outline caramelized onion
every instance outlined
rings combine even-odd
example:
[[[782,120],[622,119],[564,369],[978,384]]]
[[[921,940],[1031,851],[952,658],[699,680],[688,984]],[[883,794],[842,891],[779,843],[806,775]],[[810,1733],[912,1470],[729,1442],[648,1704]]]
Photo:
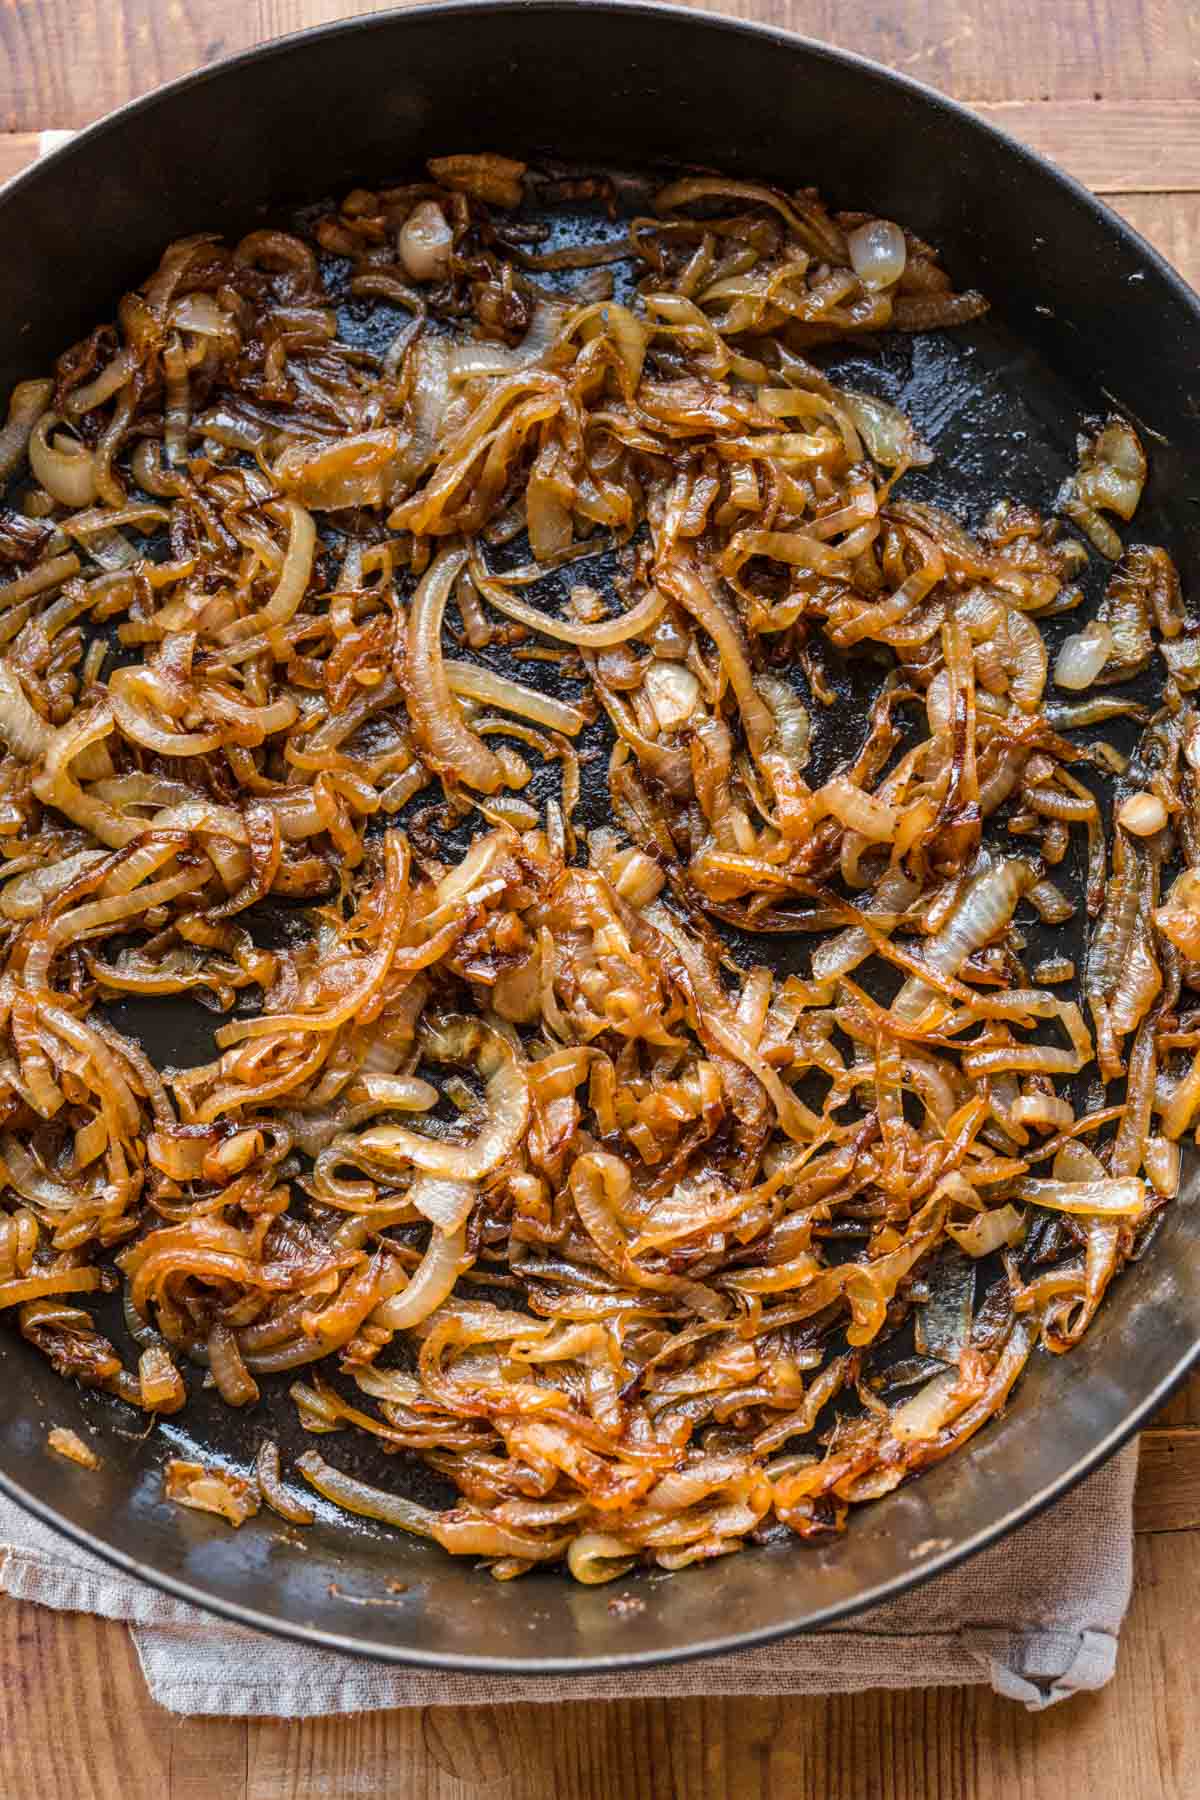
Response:
[[[478,1196],[476,1183],[436,1176],[424,1175],[415,1180],[408,1192],[408,1202],[446,1236],[453,1236],[464,1226]]]
[[[69,1428],[55,1427],[47,1435],[47,1446],[57,1454],[89,1470],[97,1470],[100,1466],[100,1459],[94,1450],[83,1442],[76,1432]]]
[[[36,763],[44,758],[54,735],[52,729],[33,709],[16,674],[8,662],[0,657],[0,738],[11,753],[25,763]]]
[[[460,1145],[426,1136],[401,1126],[375,1126],[358,1137],[357,1148],[364,1155],[391,1163],[410,1163],[431,1175],[462,1183],[474,1182],[491,1173],[516,1147],[526,1127],[530,1106],[529,1083],[517,1052],[504,1034],[479,1020],[457,1019],[442,1024],[429,1034],[427,1054],[446,1061],[473,1059],[484,1082],[488,1119],[472,1143]]]
[[[98,486],[93,453],[77,440],[63,435],[53,436],[61,422],[53,413],[47,412],[34,425],[27,446],[30,466],[35,477],[55,500],[74,509],[88,507],[96,497]]]
[[[6,422],[0,429],[0,482],[6,482],[14,473],[27,452],[34,426],[43,415],[53,391],[53,382],[48,380],[31,380],[17,383],[9,397]]]
[[[297,611],[309,582],[316,540],[314,523],[305,509],[294,501],[286,501],[285,506],[289,522],[288,546],[274,591],[264,608],[217,630],[218,642],[230,644],[287,624]]]
[[[652,587],[627,614],[602,623],[573,623],[553,618],[518,599],[498,581],[490,579],[477,563],[472,562],[471,573],[479,592],[495,608],[510,618],[555,639],[583,649],[598,650],[613,647],[642,635],[652,627],[667,608],[667,595]]]
[[[871,290],[885,289],[897,283],[904,273],[907,257],[907,249],[904,235],[900,228],[890,221],[875,219],[848,233],[846,241],[852,266],[866,289]]]
[[[619,215],[631,191],[620,178],[535,169],[492,152],[437,157],[420,183],[367,190],[238,243],[191,236],[45,379],[18,388],[0,434],[0,479],[21,478],[0,511],[0,919],[0,1309],[62,1374],[163,1415],[203,1381],[224,1406],[254,1408],[263,1375],[308,1370],[290,1389],[302,1429],[415,1457],[458,1498],[439,1512],[305,1455],[297,1467],[325,1500],[489,1563],[497,1580],[558,1559],[584,1584],[721,1556],[782,1529],[812,1539],[966,1442],[1005,1404],[1034,1347],[1068,1353],[1180,1184],[1182,1136],[1200,1116],[1200,713],[1200,656],[1167,552],[1120,542],[1148,475],[1140,438],[1121,417],[1093,430],[1055,503],[1115,564],[1094,618],[1061,645],[1053,678],[1075,701],[1047,706],[1047,618],[1077,608],[1086,549],[1028,501],[998,500],[972,533],[907,480],[935,459],[898,407],[840,385],[808,352],[977,318],[983,297],[954,291],[927,244],[869,213],[832,216],[813,193],[692,174],[660,190],[653,215],[563,232],[547,210],[584,197]],[[247,1476],[172,1460],[167,1495],[238,1525],[264,1502],[292,1525],[310,1523],[268,1439]],[[106,1001],[190,994],[218,1012],[210,1061],[158,1071]],[[1084,1021],[1071,957],[1040,941],[1087,911]],[[88,1296],[113,1295],[132,1342],[109,1343]],[[1119,716],[1121,746],[1071,735]]]
[[[399,1295],[384,1302],[371,1313],[371,1324],[389,1331],[408,1330],[428,1318],[448,1297],[464,1267],[472,1260],[465,1252],[464,1230],[460,1227],[450,1231],[435,1231],[423,1258],[408,1284]]]
[[[492,705],[569,736],[576,736],[587,722],[587,715],[579,708],[475,665],[452,661],[445,664],[447,682],[451,692],[478,702]]]
[[[273,1440],[267,1439],[261,1443],[254,1465],[255,1479],[263,1499],[272,1511],[289,1523],[299,1525],[311,1525],[315,1516],[311,1508],[292,1498],[283,1486],[280,1471],[280,1455],[278,1446]]]
[[[1035,1204],[1070,1213],[1138,1216],[1145,1208],[1145,1183],[1135,1177],[1071,1181],[1030,1179],[1018,1184],[1017,1192],[1021,1198]]]
[[[167,1498],[184,1507],[217,1515],[236,1528],[259,1511],[259,1497],[249,1483],[231,1471],[223,1469],[210,1469],[198,1462],[172,1458],[166,1465],[164,1473],[164,1490]]]
[[[399,232],[398,250],[406,271],[413,280],[423,282],[444,279],[448,273],[453,235],[442,208],[433,199],[418,203]]]
[[[1113,637],[1108,627],[1102,621],[1093,621],[1087,625],[1082,633],[1067,638],[1060,649],[1054,670],[1054,680],[1058,686],[1073,690],[1081,690],[1089,687],[1103,668],[1113,651]]]
[[[446,603],[468,557],[466,548],[447,547],[433,563],[414,594],[409,617],[406,669],[406,691],[412,728],[434,765],[451,773],[482,793],[493,794],[506,782],[503,763],[466,724],[451,691],[441,645],[442,624]]]

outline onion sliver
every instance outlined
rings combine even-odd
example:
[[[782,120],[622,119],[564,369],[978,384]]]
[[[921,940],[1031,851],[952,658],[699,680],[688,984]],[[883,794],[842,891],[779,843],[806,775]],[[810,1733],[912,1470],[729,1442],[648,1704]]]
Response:
[[[539,692],[488,669],[458,661],[449,661],[444,664],[451,693],[482,703],[492,705],[568,736],[576,736],[587,722],[588,715],[578,707]]]
[[[310,514],[294,500],[284,502],[290,528],[288,546],[275,590],[263,608],[218,630],[216,639],[223,644],[231,644],[287,624],[297,611],[307,589],[312,570],[316,539],[315,524]]]
[[[872,842],[889,842],[894,838],[898,822],[897,809],[843,778],[834,778],[818,791],[816,798],[846,829],[858,832]]]
[[[16,469],[27,450],[33,428],[45,409],[53,392],[54,381],[36,379],[19,383],[14,387],[10,398],[6,423],[0,429],[0,482],[6,482]]]
[[[895,285],[904,273],[907,257],[906,241],[902,229],[890,221],[875,219],[848,233],[846,242],[853,268],[865,287],[871,292]]]
[[[313,1450],[298,1458],[295,1466],[320,1494],[347,1510],[436,1541],[449,1551],[479,1557],[514,1557],[524,1560],[551,1560],[561,1555],[566,1547],[566,1538],[539,1540],[481,1516],[469,1517],[461,1507],[443,1515],[397,1494],[373,1487],[330,1466]]]
[[[1113,651],[1113,635],[1108,626],[1098,621],[1092,621],[1078,634],[1068,637],[1061,646],[1054,667],[1054,680],[1056,685],[1065,689],[1078,691],[1088,688],[1099,674]]]
[[[529,1081],[520,1058],[505,1035],[478,1019],[451,1019],[428,1038],[427,1055],[440,1060],[473,1060],[484,1081],[488,1120],[472,1143],[460,1145],[436,1139],[399,1125],[370,1127],[355,1140],[357,1150],[368,1157],[390,1163],[410,1163],[428,1173],[463,1182],[476,1182],[492,1172],[513,1152],[525,1131],[530,1111]]]
[[[951,1221],[947,1223],[947,1232],[967,1255],[977,1258],[989,1255],[1001,1248],[1015,1244],[1024,1233],[1024,1218],[1020,1211],[1009,1203],[979,1214],[964,1225]]]
[[[949,1368],[934,1377],[914,1395],[895,1410],[891,1419],[891,1432],[900,1443],[933,1439],[967,1403],[968,1396],[960,1393],[960,1376],[957,1368]]]
[[[38,421],[29,437],[28,452],[31,469],[39,482],[55,500],[74,509],[89,507],[95,499],[98,491],[94,454],[76,440],[51,438],[51,433],[62,423],[53,413],[46,413]]]
[[[266,1438],[261,1445],[255,1461],[255,1479],[264,1502],[280,1517],[292,1524],[307,1525],[312,1523],[315,1515],[309,1507],[293,1499],[282,1485],[278,1444]]]
[[[480,792],[493,795],[505,782],[505,768],[499,757],[466,725],[457,702],[453,697],[441,645],[441,633],[445,608],[456,581],[466,563],[468,552],[464,547],[449,546],[440,552],[420,582],[410,606],[405,671],[405,690],[413,732],[435,766],[452,773]]]
[[[519,599],[497,579],[489,577],[476,560],[471,565],[472,580],[482,597],[506,616],[548,636],[583,649],[609,648],[646,633],[656,623],[668,606],[668,595],[654,587],[624,615],[600,622],[576,622],[552,617]]]
[[[473,1259],[465,1252],[465,1229],[461,1226],[450,1233],[434,1232],[423,1258],[406,1287],[374,1309],[370,1316],[370,1324],[394,1331],[408,1330],[425,1320],[449,1295],[462,1271]]]
[[[478,1189],[474,1183],[430,1175],[422,1175],[415,1180],[407,1195],[408,1201],[443,1234],[452,1235],[460,1231],[469,1215],[477,1197]]]
[[[1138,1217],[1146,1208],[1146,1184],[1141,1178],[1131,1176],[1078,1181],[1026,1179],[1017,1184],[1016,1193],[1023,1200],[1044,1207],[1073,1214],[1093,1214],[1114,1217]]]
[[[24,763],[35,763],[44,757],[55,735],[54,729],[34,711],[15,672],[7,661],[0,657],[0,738],[12,754]]]

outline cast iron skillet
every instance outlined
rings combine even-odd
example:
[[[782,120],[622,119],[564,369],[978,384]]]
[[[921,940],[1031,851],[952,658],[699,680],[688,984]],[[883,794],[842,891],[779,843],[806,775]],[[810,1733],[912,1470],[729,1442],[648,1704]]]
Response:
[[[1189,592],[1199,586],[1200,301],[1114,214],[1044,162],[941,96],[859,59],[778,32],[666,7],[549,0],[488,0],[356,20],[277,42],[184,79],[102,121],[0,193],[0,393],[44,368],[150,269],[167,240],[193,230],[242,233],[270,210],[401,175],[426,153],[489,148],[633,167],[694,160],[736,175],[818,186],[834,204],[868,207],[906,222],[938,244],[958,286],[979,285],[996,303],[993,319],[951,337],[912,340],[859,367],[860,382],[903,400],[940,453],[928,490],[975,521],[985,498],[1003,490],[1045,504],[1071,460],[1079,418],[1120,402],[1148,428],[1153,477],[1137,530],[1173,550]],[[854,1517],[848,1535],[815,1548],[782,1544],[677,1575],[627,1581],[642,1607],[610,1609],[611,1589],[585,1589],[552,1572],[503,1584],[427,1545],[329,1510],[302,1533],[264,1513],[238,1531],[162,1501],[161,1463],[184,1447],[243,1466],[266,1429],[293,1447],[290,1403],[276,1391],[247,1421],[199,1394],[181,1430],[168,1421],[144,1437],[118,1405],[65,1384],[12,1330],[0,1331],[0,1487],[75,1540],[158,1587],[249,1625],[395,1660],[505,1673],[590,1671],[706,1653],[828,1623],[911,1587],[1026,1521],[1104,1459],[1151,1415],[1200,1354],[1200,1210],[1194,1181],[1179,1198],[1146,1258],[1122,1276],[1080,1349],[1064,1359],[1037,1353],[1010,1410],[958,1456]],[[98,1428],[103,1469],[88,1473],[45,1452],[50,1424]],[[178,1052],[175,1026],[146,1040],[164,1062]],[[398,1458],[387,1477],[409,1479]]]

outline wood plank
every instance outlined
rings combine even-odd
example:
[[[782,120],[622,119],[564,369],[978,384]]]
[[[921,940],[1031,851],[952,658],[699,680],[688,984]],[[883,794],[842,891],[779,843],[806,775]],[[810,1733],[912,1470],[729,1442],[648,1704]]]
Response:
[[[892,0],[887,7],[849,8],[839,0],[682,0],[686,4],[783,28],[874,58],[910,76],[970,100],[997,102],[1016,100],[1182,100],[1200,93],[1200,68],[1197,63],[1200,19],[1185,0],[1005,0],[1000,6],[965,8],[959,0]],[[388,0],[256,0],[262,37],[385,7]]]
[[[260,36],[253,8],[235,0],[106,0],[97,5],[76,4],[76,0],[9,0],[0,10],[0,129],[29,132],[50,121],[60,127],[76,127],[166,80],[252,43]]]
[[[1033,1716],[982,1687],[869,1693],[810,1699],[749,1698],[407,1711],[327,1721],[179,1721],[157,1711],[146,1698],[125,1631],[101,1620],[62,1617],[18,1602],[0,1601],[0,1792],[46,1800],[212,1800],[338,1800],[392,1793],[414,1800],[593,1800],[667,1800],[696,1795],[783,1800],[818,1793],[832,1800],[1040,1800],[1046,1793],[1084,1791],[1095,1800],[1194,1800],[1200,1773],[1200,1667],[1177,1647],[1188,1642],[1200,1600],[1200,1536],[1142,1538],[1137,1545],[1137,1584],[1115,1682],[1106,1692]],[[47,1694],[80,1695],[84,1704],[49,1707]]]
[[[14,1797],[30,1793],[33,1771],[40,1800],[128,1800],[127,1778],[133,1755],[133,1731],[137,1731],[137,1764],[146,1784],[143,1792],[170,1791],[172,1722],[149,1702],[130,1636],[123,1626],[82,1615],[63,1617],[32,1605],[6,1601],[0,1604],[0,1793]],[[228,1733],[216,1736],[209,1747],[212,1769],[221,1769],[219,1747]],[[86,1704],[49,1704],[55,1695],[86,1696]],[[242,1800],[234,1786],[228,1800]]]
[[[1135,1501],[1135,1530],[1140,1533],[1200,1531],[1200,1427],[1186,1426],[1171,1428],[1152,1428],[1141,1434],[1138,1479]]]
[[[1200,195],[1183,195],[1140,194],[1113,196],[1111,203],[1137,231],[1165,256],[1193,287],[1200,291]]]
[[[1194,1727],[1200,1715],[1200,1666],[1193,1657],[1180,1654],[1181,1647],[1193,1642],[1196,1616],[1200,1616],[1200,1541],[1193,1533],[1182,1537],[1163,1533],[1136,1540],[1134,1592],[1125,1628],[1114,1686],[1095,1701],[1086,1701],[1080,1711],[1111,1710],[1121,1735],[1136,1754],[1132,1780],[1119,1787],[1110,1772],[1100,1769],[1090,1787],[1091,1796],[1146,1796],[1146,1800],[1193,1800],[1200,1788],[1200,1735]],[[1065,1730],[1070,1724],[1069,1713],[1061,1720]]]
[[[505,1796],[505,1786],[443,1780],[443,1773],[425,1752],[420,1709],[405,1709],[389,1713],[364,1714],[352,1719],[318,1719],[299,1722],[254,1721],[247,1727],[244,1800],[359,1800],[387,1794],[426,1800],[452,1795],[458,1800],[487,1791],[490,1800]],[[486,1722],[494,1709],[470,1709]],[[235,1790],[234,1800],[243,1800],[243,1790]]]
[[[849,8],[833,0],[699,0],[706,6],[798,30],[879,59],[926,82],[976,101],[1105,99],[1150,102],[1191,99],[1200,93],[1200,14],[1184,0],[1055,0],[1005,0],[1005,4],[967,9],[957,0],[896,0],[888,7]],[[384,0],[108,0],[93,6],[71,0],[8,0],[0,10],[0,131],[29,131],[48,121],[64,127],[81,125],[141,91],[277,33],[365,11],[383,10]]]
[[[851,8],[836,0],[690,0],[698,6],[792,30],[876,58],[916,78],[969,99],[985,101],[1126,99],[1142,101],[1190,98],[1200,92],[1197,46],[1200,41],[1200,18],[1185,0],[1005,0],[1001,6],[964,8],[960,0],[893,0],[887,7]],[[261,37],[381,7],[381,0],[362,6],[354,0],[257,0]],[[228,0],[208,10],[223,13]]]
[[[892,5],[857,9],[829,0],[804,7],[779,0],[767,9],[777,22],[876,59],[917,79],[971,101],[1133,99],[1144,101],[1191,97],[1200,82],[1194,57],[1200,20],[1185,0],[1005,0],[1003,5],[965,6],[958,0],[894,0]],[[749,0],[738,10],[763,17],[764,7]]]
[[[1188,1381],[1157,1415],[1153,1423],[1159,1427],[1174,1427],[1190,1425],[1200,1425],[1200,1375],[1196,1375]]]
[[[1200,191],[1200,109],[1190,102],[1166,101],[1155,103],[1108,101],[1017,101],[979,105],[976,110],[989,121],[1054,162],[1094,191],[1111,194]]]
[[[37,158],[39,151],[39,132],[23,133],[0,133],[0,182],[6,181]]]

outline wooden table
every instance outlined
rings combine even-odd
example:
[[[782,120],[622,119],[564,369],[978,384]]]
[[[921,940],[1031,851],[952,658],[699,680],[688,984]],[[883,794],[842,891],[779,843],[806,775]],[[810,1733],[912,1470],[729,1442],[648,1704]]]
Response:
[[[1136,1586],[1116,1679],[1109,1689],[1035,1717],[979,1688],[867,1694],[826,1700],[729,1700],[431,1709],[320,1723],[178,1721],[150,1705],[124,1627],[0,1600],[0,1797],[18,1800],[331,1800],[384,1793],[442,1800],[558,1800],[824,1796],[826,1800],[1033,1800],[1071,1788],[1097,1800],[1193,1800],[1200,1792],[1200,1670],[1194,1648],[1200,1605],[1200,1379],[1144,1435],[1137,1511]],[[887,6],[847,7],[838,0],[724,0],[726,10],[783,24],[877,58],[972,103],[1102,193],[1200,287],[1200,12],[1191,0],[888,0]],[[126,99],[206,61],[292,29],[379,7],[370,0],[4,0],[0,7],[0,179],[33,158],[41,130],[78,127]]]

